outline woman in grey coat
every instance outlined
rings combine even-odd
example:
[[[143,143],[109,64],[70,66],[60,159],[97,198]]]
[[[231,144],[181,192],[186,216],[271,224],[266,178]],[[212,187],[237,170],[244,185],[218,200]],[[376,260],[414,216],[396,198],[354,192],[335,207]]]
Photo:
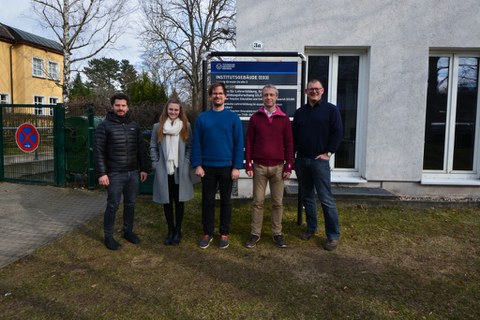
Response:
[[[163,204],[164,212],[168,228],[168,234],[164,242],[165,245],[176,245],[180,243],[182,234],[181,231],[181,226],[184,214],[184,202],[194,198],[193,186],[190,174],[190,167],[191,140],[192,134],[190,125],[178,99],[170,99],[165,106],[158,123],[153,126],[150,144],[150,155],[155,173],[153,187],[153,201],[157,203]]]

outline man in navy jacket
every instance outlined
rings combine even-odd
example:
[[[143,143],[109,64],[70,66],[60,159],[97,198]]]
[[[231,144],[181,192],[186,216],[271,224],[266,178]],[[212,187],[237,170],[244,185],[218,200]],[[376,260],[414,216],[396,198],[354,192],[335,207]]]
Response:
[[[338,214],[331,189],[331,170],[329,162],[331,155],[336,152],[343,138],[343,126],[338,108],[323,99],[324,87],[320,80],[309,80],[306,91],[308,102],[294,113],[293,132],[296,157],[296,171],[300,189],[302,203],[306,211],[307,228],[302,237],[305,241],[313,237],[317,230],[317,205],[315,199],[315,190],[316,190],[323,210],[327,240],[324,246],[325,250],[334,250],[337,246],[340,233]]]

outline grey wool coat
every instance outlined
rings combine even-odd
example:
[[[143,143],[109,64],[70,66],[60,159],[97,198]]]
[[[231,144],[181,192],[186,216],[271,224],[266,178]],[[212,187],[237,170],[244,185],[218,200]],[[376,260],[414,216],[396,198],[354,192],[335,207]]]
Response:
[[[156,123],[153,127],[151,135],[150,146],[150,155],[152,163],[152,166],[155,172],[153,186],[153,201],[162,204],[169,203],[169,195],[166,150],[165,139],[160,142],[157,141],[158,136],[157,134],[160,124]],[[190,200],[194,197],[193,184],[191,178],[191,168],[190,161],[191,145],[192,131],[189,123],[188,125],[189,137],[187,142],[180,138],[179,141],[178,169],[175,173],[175,180],[179,185],[179,201],[182,202]]]

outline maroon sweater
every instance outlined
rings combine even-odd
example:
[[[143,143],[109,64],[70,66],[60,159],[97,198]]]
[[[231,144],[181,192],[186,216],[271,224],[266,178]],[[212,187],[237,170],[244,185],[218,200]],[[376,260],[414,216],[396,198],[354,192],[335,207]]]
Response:
[[[293,142],[291,125],[288,116],[282,112],[280,108],[276,105],[276,111],[270,118],[265,112],[263,107],[253,114],[249,121],[247,132],[245,148],[246,156],[246,171],[252,171],[252,162],[267,166],[284,165],[284,172],[290,173],[292,171],[293,155]]]

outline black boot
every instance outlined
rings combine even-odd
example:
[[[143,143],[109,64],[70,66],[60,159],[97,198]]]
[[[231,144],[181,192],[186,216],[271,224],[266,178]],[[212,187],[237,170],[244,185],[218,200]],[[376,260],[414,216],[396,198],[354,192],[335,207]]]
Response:
[[[173,236],[172,243],[174,245],[178,245],[181,241],[182,235],[181,230],[180,228],[176,228]]]
[[[114,237],[105,237],[105,241],[104,242],[106,247],[111,250],[116,250],[120,249],[121,245],[121,244],[117,242],[117,241],[112,238]]]
[[[140,238],[133,232],[131,231],[127,232],[129,231],[125,232],[124,233],[124,238],[129,242],[133,244],[139,244],[141,242]]]
[[[172,245],[173,243],[174,236],[174,232],[170,230],[169,230],[168,234],[164,241],[164,244],[167,245]]]

